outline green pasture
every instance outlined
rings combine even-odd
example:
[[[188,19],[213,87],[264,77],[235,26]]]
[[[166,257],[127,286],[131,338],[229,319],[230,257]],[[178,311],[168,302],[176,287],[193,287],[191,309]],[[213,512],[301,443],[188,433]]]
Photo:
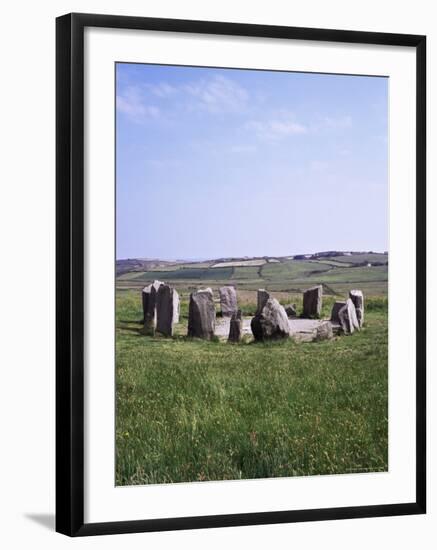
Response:
[[[140,288],[127,288],[116,293],[116,485],[121,485],[355,473],[384,471],[388,469],[387,376],[388,307],[385,292],[386,279],[381,282],[383,293],[376,287],[372,297],[366,295],[365,328],[359,333],[316,343],[296,343],[291,340],[266,344],[253,343],[248,337],[240,344],[229,344],[223,341],[206,342],[186,338],[189,293],[192,283],[177,279],[182,299],[180,320],[174,338],[150,337],[141,335],[141,309]],[[293,279],[287,280],[287,274],[298,277],[303,272],[286,265],[284,280],[276,279],[278,299],[283,303],[295,302],[301,308],[301,294],[285,291]],[[244,315],[252,315],[255,308],[256,291],[237,286]],[[262,270],[267,286],[273,283],[274,265],[284,269],[284,264],[266,264]],[[324,298],[323,315],[327,315],[337,296],[333,294]],[[339,280],[337,290],[346,293],[350,286]],[[237,268],[250,270],[250,281],[254,276],[253,268]],[[332,271],[319,270],[322,277]]]
[[[139,288],[157,279],[170,283],[179,289],[187,288],[192,290],[201,286],[210,286],[214,288],[230,283],[242,290],[255,290],[262,288],[273,291],[300,292],[311,285],[323,284],[325,293],[333,295],[346,293],[351,285],[356,286],[368,295],[387,295],[388,265],[364,266],[358,264],[367,261],[387,262],[387,256],[382,254],[364,254],[352,256],[341,256],[333,258],[316,260],[284,260],[259,266],[218,267],[213,268],[205,262],[197,264],[193,263],[171,265],[162,270],[144,271],[136,271],[123,274],[117,278],[117,288]]]

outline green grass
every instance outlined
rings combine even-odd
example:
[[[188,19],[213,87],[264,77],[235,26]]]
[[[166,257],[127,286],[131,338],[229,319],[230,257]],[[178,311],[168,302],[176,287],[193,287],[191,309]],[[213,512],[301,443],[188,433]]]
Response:
[[[370,260],[387,261],[389,256],[380,254],[365,254],[317,260],[285,260],[278,263],[267,263],[262,266],[229,267],[209,268],[207,262],[194,264],[192,263],[171,265],[165,268],[123,274],[117,278],[117,288],[139,288],[156,279],[167,281],[178,289],[192,289],[209,286],[214,288],[227,284],[234,284],[240,291],[262,288],[272,291],[300,292],[309,286],[317,284],[324,284],[326,294],[346,295],[351,286],[357,286],[367,295],[387,295],[388,265],[367,267],[358,266],[357,263]]]
[[[340,267],[351,266],[354,264],[350,263],[345,262],[347,261],[342,262],[337,260],[329,259],[319,259],[315,260],[306,260],[310,263],[325,264],[329,266]]]
[[[335,268],[326,273],[321,274],[313,274],[303,278],[296,277],[294,280],[300,283],[317,283],[321,282],[330,283],[334,282],[335,283],[348,282],[353,283],[357,282],[388,281],[388,270],[387,266],[371,266],[373,267]]]
[[[185,337],[187,318],[187,290],[183,293],[182,316],[176,337],[169,339],[140,336],[141,303],[138,291],[117,292],[116,378],[117,404],[116,427],[116,484],[121,485],[345,473],[387,470],[387,299],[366,299],[366,325],[363,331],[355,335],[317,343],[297,344],[290,340],[271,344],[208,342],[190,340]],[[328,311],[334,298],[325,298],[324,313]]]
[[[139,281],[152,281],[156,279],[165,281],[188,280],[200,281],[205,280],[224,280],[229,278],[232,274],[233,269],[231,267],[215,268],[196,268],[182,267],[177,269],[172,269],[168,271],[151,271],[138,273],[138,276],[134,278]]]
[[[296,260],[292,260],[278,264],[273,263],[263,266],[262,271],[262,277],[267,280],[280,281],[284,281],[291,280],[311,274],[315,272],[320,273],[331,269],[330,265],[315,262],[311,262]]]
[[[150,270],[152,272],[156,271],[174,271],[178,270],[182,268],[191,268],[195,269],[202,268],[207,268],[211,266],[214,262],[209,261],[205,262],[193,262],[172,264],[167,266],[165,266],[165,270],[161,267],[157,267]]]
[[[339,262],[343,262],[349,264],[359,264],[363,262],[370,262],[368,263],[377,262],[381,262],[385,263],[388,262],[388,255],[377,253],[371,253],[367,254],[353,254],[349,256],[337,256],[328,259],[330,260],[334,260]]]
[[[261,280],[259,274],[263,266],[249,266],[247,267],[235,267],[232,277],[235,280]]]
[[[387,296],[387,290],[388,280],[383,280],[381,281],[362,281],[353,283],[349,282],[334,283],[330,282],[328,286],[335,293],[340,297],[347,296],[351,287],[358,288],[362,290],[365,296]]]

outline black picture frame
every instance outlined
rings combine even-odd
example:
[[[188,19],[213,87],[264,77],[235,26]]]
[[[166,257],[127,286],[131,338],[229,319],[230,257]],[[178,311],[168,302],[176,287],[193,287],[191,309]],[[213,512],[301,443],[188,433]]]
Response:
[[[56,186],[57,229],[56,246],[57,287],[56,292],[56,465],[56,531],[71,536],[78,536],[249,525],[417,514],[426,512],[426,378],[425,373],[426,351],[426,312],[424,295],[426,286],[426,168],[426,36],[247,24],[72,13],[56,19]],[[156,519],[84,524],[84,42],[84,27],[98,27],[273,38],[401,46],[415,49],[417,65],[416,82],[416,195],[417,199],[416,284],[417,307],[416,312],[417,333],[416,372],[416,501],[406,503],[349,507]]]

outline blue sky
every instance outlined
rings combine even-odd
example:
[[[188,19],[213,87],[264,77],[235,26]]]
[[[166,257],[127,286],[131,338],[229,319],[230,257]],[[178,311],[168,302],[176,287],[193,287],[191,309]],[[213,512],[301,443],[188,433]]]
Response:
[[[285,255],[326,250],[388,250],[388,82],[387,78],[263,71],[201,68],[117,63],[116,68],[116,184],[117,258],[199,259],[238,256]]]

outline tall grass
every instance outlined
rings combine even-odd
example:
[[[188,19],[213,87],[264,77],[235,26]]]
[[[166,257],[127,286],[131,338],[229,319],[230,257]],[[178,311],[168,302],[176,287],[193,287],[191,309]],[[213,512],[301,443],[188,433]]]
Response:
[[[317,343],[297,344],[290,340],[268,344],[209,342],[186,339],[186,299],[182,304],[181,326],[178,335],[170,339],[140,336],[141,304],[137,293],[121,292],[117,294],[116,425],[116,484],[121,485],[349,473],[387,470],[387,303],[385,299],[367,300],[366,325],[363,331],[355,335]],[[328,298],[324,307],[328,310],[334,298]]]

